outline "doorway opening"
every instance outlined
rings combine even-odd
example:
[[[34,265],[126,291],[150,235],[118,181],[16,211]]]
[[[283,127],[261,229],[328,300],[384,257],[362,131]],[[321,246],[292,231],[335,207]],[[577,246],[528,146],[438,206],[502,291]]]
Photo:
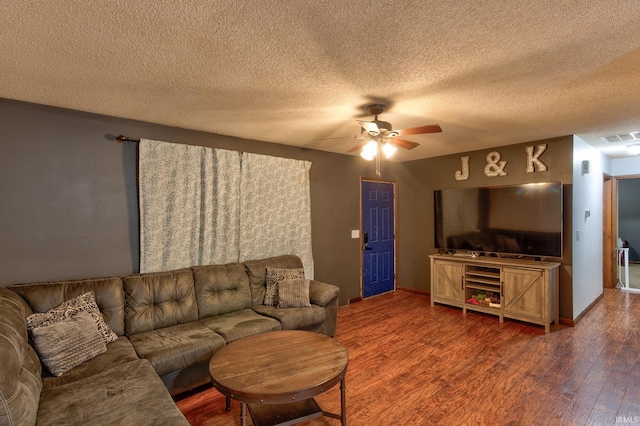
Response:
[[[603,190],[603,262],[603,282],[605,288],[617,288],[633,292],[640,292],[640,230],[636,225],[640,218],[640,206],[637,202],[640,192],[640,175],[613,177],[605,176]]]

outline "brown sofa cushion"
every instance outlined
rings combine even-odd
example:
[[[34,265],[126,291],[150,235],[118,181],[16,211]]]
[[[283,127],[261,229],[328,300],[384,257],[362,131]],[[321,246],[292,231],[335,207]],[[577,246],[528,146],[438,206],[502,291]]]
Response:
[[[111,329],[119,336],[124,335],[124,312],[125,302],[122,279],[118,277],[102,278],[20,284],[7,287],[17,293],[26,301],[34,312],[46,312],[68,300],[88,292],[93,292],[96,302],[105,321]]]
[[[200,320],[201,323],[220,335],[229,343],[240,338],[263,332],[281,330],[280,322],[272,318],[260,315],[250,309],[244,309],[239,311],[231,312],[225,314],[208,317]]]
[[[66,372],[66,373],[58,377],[53,376],[44,369],[42,380],[42,390],[44,391],[53,389],[54,387],[66,384],[92,376],[113,368],[116,368],[129,362],[140,359],[126,336],[120,336],[117,340],[106,345],[106,351]]]
[[[158,375],[162,376],[191,366],[200,363],[208,362],[216,351],[225,345],[225,340],[220,336],[198,322],[191,322],[135,334],[130,337],[131,342],[139,356],[149,361]]]
[[[97,426],[108,425],[188,425],[187,421],[178,409],[161,380],[147,361],[139,359],[90,377],[67,384],[42,393],[38,414],[38,426],[79,425],[93,425]]]
[[[181,269],[173,271],[131,275],[124,278],[124,286],[126,302],[125,317],[125,329],[128,336],[161,328],[198,321],[198,310],[194,288],[193,275],[191,269]]]
[[[198,307],[198,314],[200,319],[211,316],[219,315],[242,310],[251,307],[251,291],[248,278],[243,264],[237,263],[223,265],[197,266],[192,268],[194,277],[196,295]]]

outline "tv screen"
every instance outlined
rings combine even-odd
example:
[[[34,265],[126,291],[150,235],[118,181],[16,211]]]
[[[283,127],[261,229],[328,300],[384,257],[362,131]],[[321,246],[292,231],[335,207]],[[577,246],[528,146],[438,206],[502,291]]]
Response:
[[[434,191],[435,233],[435,247],[447,251],[462,251],[501,255],[500,254],[540,257],[562,257],[562,240],[563,222],[562,203],[562,182],[545,182],[505,186],[462,189],[438,190]]]

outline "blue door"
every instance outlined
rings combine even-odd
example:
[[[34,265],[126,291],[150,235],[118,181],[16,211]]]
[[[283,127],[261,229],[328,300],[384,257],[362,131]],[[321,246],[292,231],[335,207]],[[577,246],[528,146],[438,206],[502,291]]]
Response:
[[[394,214],[394,184],[389,182],[367,181],[362,181],[362,202],[363,279],[363,297],[368,297],[395,290],[395,237]]]

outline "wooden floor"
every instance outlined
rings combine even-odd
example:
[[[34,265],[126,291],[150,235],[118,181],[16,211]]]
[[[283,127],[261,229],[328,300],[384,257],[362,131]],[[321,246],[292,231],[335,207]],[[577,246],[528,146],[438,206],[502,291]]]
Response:
[[[347,419],[349,425],[567,425],[640,423],[640,294],[632,294],[608,288],[604,296],[575,327],[553,326],[551,333],[545,335],[542,327],[507,320],[501,325],[496,317],[473,313],[463,316],[462,310],[438,305],[431,307],[427,296],[401,291],[380,296],[340,308],[336,338],[348,349],[350,358],[347,376]],[[239,425],[239,403],[234,401],[230,412],[225,411],[223,397],[214,389],[206,388],[178,400],[177,404],[192,425]],[[337,386],[316,398],[324,410],[339,412],[339,390]],[[340,425],[338,420],[324,417],[303,423],[307,425]]]

